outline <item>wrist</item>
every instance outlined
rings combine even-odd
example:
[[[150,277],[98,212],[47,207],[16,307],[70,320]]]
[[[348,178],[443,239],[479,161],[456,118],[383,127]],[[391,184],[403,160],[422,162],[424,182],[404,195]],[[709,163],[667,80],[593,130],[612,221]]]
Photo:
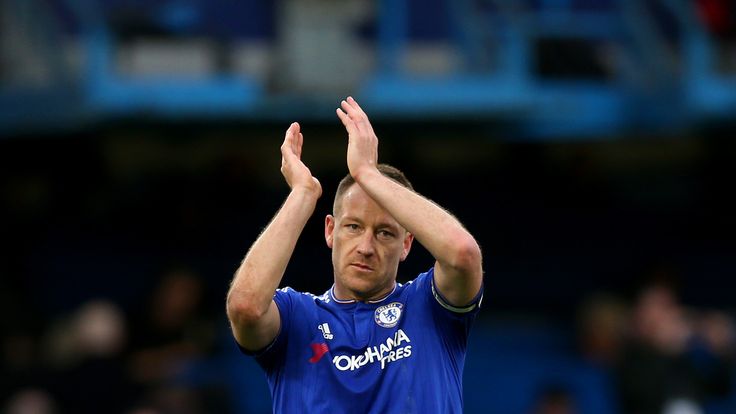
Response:
[[[321,195],[321,188],[315,185],[310,186],[306,185],[300,185],[298,186],[294,186],[291,190],[291,194],[296,197],[307,202],[312,200],[315,204]]]
[[[351,175],[355,181],[359,184],[373,176],[378,175],[382,175],[375,164],[366,164],[366,165],[358,169],[351,171]]]

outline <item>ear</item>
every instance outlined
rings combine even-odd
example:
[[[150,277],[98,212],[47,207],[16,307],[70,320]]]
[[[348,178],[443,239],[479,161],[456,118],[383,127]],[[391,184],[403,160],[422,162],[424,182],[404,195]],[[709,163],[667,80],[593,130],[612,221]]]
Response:
[[[403,251],[400,260],[404,261],[408,255],[410,251],[414,237],[410,232],[406,232],[406,234],[403,243]]]
[[[335,220],[334,216],[328,214],[325,219],[325,238],[327,246],[331,249],[333,246],[333,237],[335,224]]]

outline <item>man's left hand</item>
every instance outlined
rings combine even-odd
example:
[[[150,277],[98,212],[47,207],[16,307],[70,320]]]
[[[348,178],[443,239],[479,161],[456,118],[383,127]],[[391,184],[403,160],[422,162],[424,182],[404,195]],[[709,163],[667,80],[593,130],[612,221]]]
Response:
[[[363,173],[370,170],[375,170],[377,165],[378,149],[378,139],[374,131],[366,114],[358,104],[352,97],[349,97],[341,102],[341,108],[336,109],[336,112],[346,129],[349,135],[347,155],[347,161],[349,172],[357,182],[359,176]]]

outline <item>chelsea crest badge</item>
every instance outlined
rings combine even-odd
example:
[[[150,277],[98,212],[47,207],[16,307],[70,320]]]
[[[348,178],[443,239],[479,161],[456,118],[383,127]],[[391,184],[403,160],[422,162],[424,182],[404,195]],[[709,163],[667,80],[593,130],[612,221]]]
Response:
[[[391,328],[397,325],[402,313],[403,304],[398,302],[394,302],[387,305],[382,306],[376,309],[374,317],[375,322],[380,326],[386,328]]]

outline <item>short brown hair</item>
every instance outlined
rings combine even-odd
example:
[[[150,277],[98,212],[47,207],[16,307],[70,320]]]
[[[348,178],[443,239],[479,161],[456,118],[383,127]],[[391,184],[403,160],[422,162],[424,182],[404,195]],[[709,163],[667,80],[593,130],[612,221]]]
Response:
[[[397,168],[387,164],[378,164],[377,168],[381,174],[393,180],[403,186],[413,191],[413,186],[402,171]],[[339,182],[336,192],[333,204],[333,213],[336,213],[338,208],[338,204],[344,194],[355,182],[354,178],[349,173]]]

